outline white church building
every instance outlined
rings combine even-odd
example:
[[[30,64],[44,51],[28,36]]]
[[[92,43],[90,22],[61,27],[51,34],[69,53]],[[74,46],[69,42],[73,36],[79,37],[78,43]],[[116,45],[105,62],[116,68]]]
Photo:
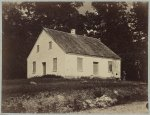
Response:
[[[106,78],[113,77],[120,78],[121,70],[121,58],[105,45],[99,40],[95,38],[78,35],[75,34],[75,30],[74,30],[70,33],[45,28],[44,27],[36,42],[29,55],[27,59],[27,77],[30,78],[36,76],[40,76],[49,74],[54,75],[59,75],[68,78],[75,78],[84,76],[85,77],[94,77]]]

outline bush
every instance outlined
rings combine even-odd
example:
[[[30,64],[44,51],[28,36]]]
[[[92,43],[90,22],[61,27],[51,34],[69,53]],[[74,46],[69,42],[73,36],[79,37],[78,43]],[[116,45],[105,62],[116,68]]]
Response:
[[[30,79],[30,80],[43,79],[43,78],[56,79],[63,79],[65,78],[59,75],[54,75],[48,74],[46,75],[39,76],[35,76],[31,78]]]
[[[61,79],[65,78],[59,75],[44,75],[40,77],[45,78],[56,79]]]
[[[90,77],[83,76],[78,79],[80,80],[90,80],[92,78]]]
[[[101,97],[104,93],[103,88],[98,88],[96,89],[95,89],[93,93],[95,97]]]

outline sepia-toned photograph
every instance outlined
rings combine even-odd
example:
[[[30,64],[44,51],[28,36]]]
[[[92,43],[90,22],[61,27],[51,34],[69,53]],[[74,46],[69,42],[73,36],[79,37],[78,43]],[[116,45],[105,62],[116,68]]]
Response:
[[[1,109],[2,113],[81,113],[116,113],[123,114],[136,113],[140,114],[149,112],[148,95],[148,16],[149,2],[143,1],[89,1],[87,2],[83,1],[77,2],[73,1],[63,2],[58,1],[54,2],[50,1],[45,2],[41,1],[19,1],[8,2],[3,1],[2,4],[2,85],[1,94],[2,92]]]

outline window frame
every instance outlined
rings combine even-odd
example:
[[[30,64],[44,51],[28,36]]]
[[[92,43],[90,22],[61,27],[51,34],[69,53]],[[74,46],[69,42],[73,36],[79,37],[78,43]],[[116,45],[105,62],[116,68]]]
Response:
[[[32,73],[35,74],[36,72],[36,61],[33,61],[32,66],[33,64],[32,68],[33,66],[32,70]]]
[[[93,75],[98,75],[99,73],[99,62],[93,61],[93,71]],[[97,65],[97,71],[95,73],[95,67],[94,69],[95,66],[94,65]]]
[[[40,47],[41,46],[37,45],[37,54],[39,51]]]
[[[108,72],[111,73],[113,72],[113,61],[108,61]],[[111,67],[111,68],[110,69],[110,67]]]
[[[77,57],[77,72],[83,72],[83,58],[79,57]]]
[[[50,41],[49,44],[49,49],[52,49],[52,41]]]
[[[53,72],[57,72],[57,68],[58,70],[57,66],[58,60],[57,58],[53,58]]]

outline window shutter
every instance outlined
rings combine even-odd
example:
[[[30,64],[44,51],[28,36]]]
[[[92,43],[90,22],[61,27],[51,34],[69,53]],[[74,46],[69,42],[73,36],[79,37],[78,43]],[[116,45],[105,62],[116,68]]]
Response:
[[[50,40],[49,45],[49,49],[52,49],[52,42]]]
[[[53,71],[56,72],[57,72],[57,58],[53,58]]]
[[[98,71],[99,67],[98,66],[98,62],[93,62],[93,73],[94,75],[98,75]]]
[[[34,60],[33,65],[33,73],[36,73],[36,62]]]
[[[39,52],[39,45],[37,45],[37,52]]]
[[[77,58],[77,70],[78,72],[82,72],[83,70],[83,59],[81,58]]]
[[[111,72],[112,72],[112,61],[108,61],[108,71]]]

